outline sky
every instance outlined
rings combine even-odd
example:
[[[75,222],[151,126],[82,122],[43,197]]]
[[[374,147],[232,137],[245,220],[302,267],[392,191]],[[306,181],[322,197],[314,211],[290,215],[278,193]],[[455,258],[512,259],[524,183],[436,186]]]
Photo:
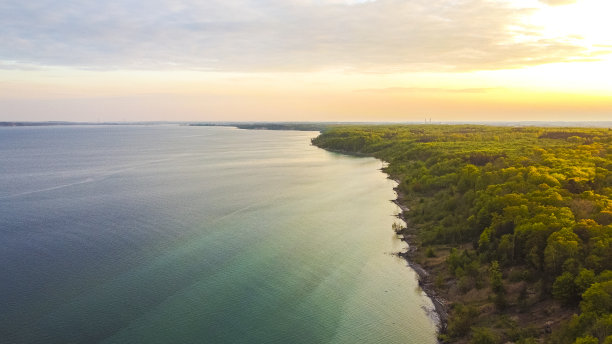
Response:
[[[0,4],[0,121],[386,121],[417,122],[429,119],[436,121],[595,121],[612,120],[612,0],[226,0],[93,0],[3,0]]]

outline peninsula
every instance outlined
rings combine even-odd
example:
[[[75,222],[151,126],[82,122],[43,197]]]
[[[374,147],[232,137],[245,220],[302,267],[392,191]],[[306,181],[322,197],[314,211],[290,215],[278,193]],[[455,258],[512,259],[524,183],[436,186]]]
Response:
[[[442,298],[450,316],[438,335],[442,342],[473,343],[612,343],[612,130],[604,128],[500,127],[475,125],[369,125],[328,127],[312,142],[316,146],[333,151],[371,155],[389,163],[384,171],[399,182],[397,189],[407,227],[397,231],[412,245],[406,257],[423,267],[421,285],[436,299]]]

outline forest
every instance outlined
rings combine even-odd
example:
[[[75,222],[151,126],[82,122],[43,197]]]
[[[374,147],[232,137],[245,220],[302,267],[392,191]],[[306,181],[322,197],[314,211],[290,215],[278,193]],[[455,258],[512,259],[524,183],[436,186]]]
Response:
[[[386,173],[399,182],[397,189],[407,227],[398,229],[417,250],[410,258],[428,270],[434,291],[446,300],[449,317],[438,338],[444,342],[473,343],[612,343],[612,167],[612,130],[607,128],[500,127],[471,125],[365,125],[365,126],[330,126],[311,142],[316,146],[336,152],[369,155],[387,162]]]

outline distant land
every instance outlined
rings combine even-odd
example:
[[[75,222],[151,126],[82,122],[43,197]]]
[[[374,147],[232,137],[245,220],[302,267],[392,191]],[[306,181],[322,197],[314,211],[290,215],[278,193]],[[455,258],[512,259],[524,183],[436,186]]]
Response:
[[[331,126],[358,125],[463,125],[516,126],[553,127],[581,127],[604,128],[612,128],[612,121],[502,121],[503,122],[471,121],[413,122],[314,122],[269,122],[263,121],[259,122],[219,121],[200,122],[184,121],[146,121],[124,122],[82,122],[60,121],[1,121],[0,127],[46,126],[85,125],[169,125],[173,124],[177,125],[198,126],[231,126],[243,129],[291,130],[316,131],[320,131]]]
[[[476,125],[499,126],[523,126],[546,127],[575,127],[612,128],[612,121],[557,121],[553,122],[539,121],[519,121],[487,122],[456,121],[452,122],[212,122],[190,123],[189,126],[233,126],[242,129],[257,129],[280,130],[304,130],[308,131],[312,130],[319,131],[332,126],[359,125]]]
[[[83,122],[61,121],[4,121],[0,123],[0,127],[14,127],[37,126],[57,126],[80,125],[151,125],[174,124],[184,124],[186,123],[174,122],[151,121],[137,122]]]

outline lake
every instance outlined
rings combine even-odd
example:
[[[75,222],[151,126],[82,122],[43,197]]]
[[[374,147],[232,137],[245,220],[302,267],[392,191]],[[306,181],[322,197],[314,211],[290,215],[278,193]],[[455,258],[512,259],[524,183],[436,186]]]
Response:
[[[437,343],[432,303],[419,288],[415,272],[393,253],[406,249],[391,229],[399,209],[393,204],[395,183],[380,171],[381,162],[372,158],[358,158],[324,151],[309,144],[317,132],[242,130],[228,127],[150,126],[71,126],[0,128],[0,343]]]

